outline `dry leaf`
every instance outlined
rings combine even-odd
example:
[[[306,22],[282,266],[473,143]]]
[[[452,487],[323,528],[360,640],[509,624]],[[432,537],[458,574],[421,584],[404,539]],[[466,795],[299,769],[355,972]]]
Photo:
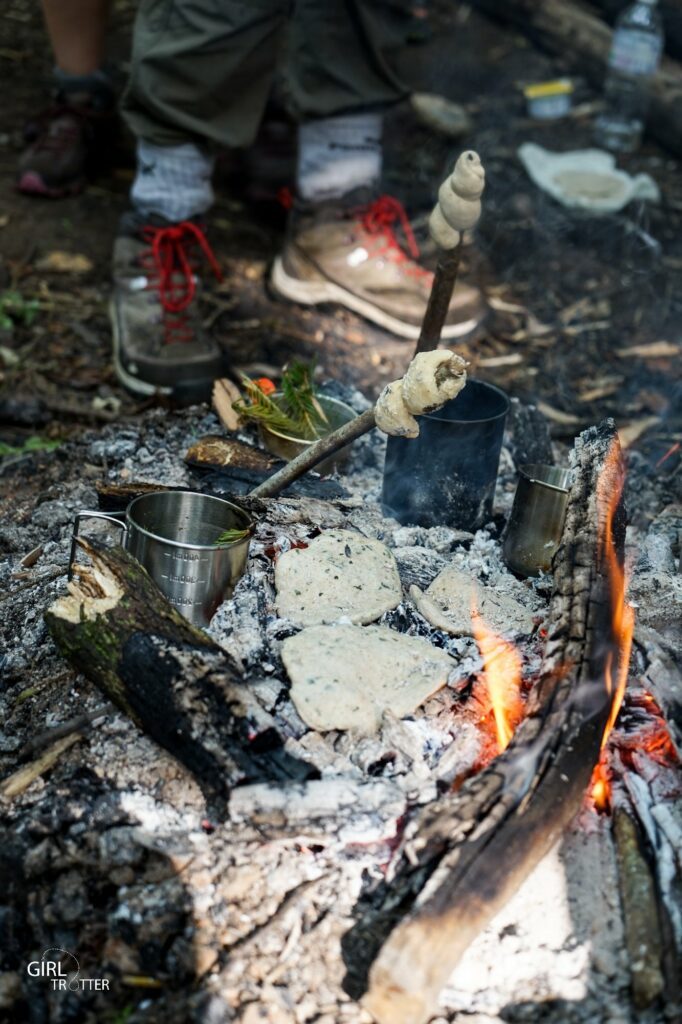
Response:
[[[542,401],[538,401],[537,406],[538,410],[546,417],[556,423],[567,426],[577,426],[581,421],[576,415],[567,413],[557,409]]]
[[[489,295],[487,299],[488,305],[493,309],[499,312],[514,314],[528,315],[529,311],[525,306],[510,302],[494,296]]]
[[[600,381],[596,381],[593,387],[587,389],[579,393],[578,397],[578,401],[587,403],[609,396],[616,392],[619,388],[624,380],[621,376],[616,378],[606,378]]]
[[[660,417],[656,416],[648,416],[625,425],[624,427],[618,428],[618,433],[621,446],[624,450],[629,447],[643,434],[652,427],[660,423]]]
[[[242,397],[238,388],[232,381],[225,377],[214,382],[212,397],[212,404],[223,426],[229,431],[236,431],[242,422],[240,418],[233,408],[233,403]]]
[[[651,343],[636,345],[616,350],[616,354],[621,357],[638,356],[645,358],[652,358],[673,357],[680,354],[681,350],[679,346],[671,342],[664,340],[660,340]]]
[[[511,353],[513,354],[481,358],[478,362],[478,367],[486,367],[490,368],[497,367],[516,365],[523,362],[523,356],[519,353]]]
[[[42,272],[84,274],[89,272],[94,268],[91,260],[83,254],[55,250],[48,253],[36,262],[35,269]]]

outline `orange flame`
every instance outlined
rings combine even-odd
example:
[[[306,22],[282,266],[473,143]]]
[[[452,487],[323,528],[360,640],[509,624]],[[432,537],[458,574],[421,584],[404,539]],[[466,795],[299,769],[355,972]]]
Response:
[[[523,715],[523,703],[520,696],[520,690],[522,679],[522,660],[520,654],[513,644],[493,632],[483,621],[478,611],[475,600],[472,599],[471,613],[473,633],[483,660],[484,676],[493,713],[497,738],[498,751],[502,752],[508,745],[519,722]]]
[[[612,697],[610,712],[600,746],[603,751],[620,710],[627,682],[635,619],[634,609],[626,601],[627,581],[625,571],[618,558],[613,535],[613,524],[624,486],[624,477],[618,444],[614,441],[607,455],[597,486],[597,497],[599,522],[604,524],[599,546],[601,563],[605,566],[609,582],[612,606],[612,633],[618,652],[608,651],[605,669],[605,683],[608,694]],[[604,755],[593,772],[592,795],[598,809],[607,810],[610,800],[610,785]]]

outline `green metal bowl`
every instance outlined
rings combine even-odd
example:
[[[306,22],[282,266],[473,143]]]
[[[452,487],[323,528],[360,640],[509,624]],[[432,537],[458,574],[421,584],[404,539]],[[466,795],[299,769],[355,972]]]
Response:
[[[276,431],[261,423],[259,428],[262,441],[268,451],[288,461],[309,448],[314,441],[299,438]],[[355,418],[356,414],[348,405],[334,398],[318,395],[317,399],[329,422],[327,434],[349,422]],[[316,466],[316,472],[325,475],[342,466],[348,459],[350,451],[350,444]],[[271,397],[275,401],[284,397],[281,392],[275,392]]]

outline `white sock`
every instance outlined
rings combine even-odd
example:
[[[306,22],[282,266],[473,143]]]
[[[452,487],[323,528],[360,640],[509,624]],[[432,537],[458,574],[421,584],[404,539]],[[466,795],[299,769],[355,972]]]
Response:
[[[142,216],[157,215],[175,223],[205,213],[213,203],[214,195],[211,180],[215,159],[191,143],[170,147],[158,146],[139,139],[137,146],[137,172],[131,192],[131,199],[134,207]]]
[[[358,187],[375,184],[380,178],[382,166],[382,116],[378,113],[358,113],[313,120],[299,126],[299,137],[297,178],[298,193],[304,200],[313,201],[342,195]]]

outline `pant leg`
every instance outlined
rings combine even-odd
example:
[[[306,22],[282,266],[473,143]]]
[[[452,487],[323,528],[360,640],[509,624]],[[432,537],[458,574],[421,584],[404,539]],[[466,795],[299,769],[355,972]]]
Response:
[[[328,116],[396,103],[409,91],[391,68],[391,51],[405,43],[407,4],[402,0],[294,0],[287,52],[286,83],[292,113],[299,119]]]
[[[124,115],[133,133],[140,139],[160,146],[176,146],[190,141],[200,145],[213,143],[231,147],[245,146],[251,143],[257,131],[271,86],[278,54],[283,41],[291,0],[141,0],[134,30],[131,75],[123,102]]]

